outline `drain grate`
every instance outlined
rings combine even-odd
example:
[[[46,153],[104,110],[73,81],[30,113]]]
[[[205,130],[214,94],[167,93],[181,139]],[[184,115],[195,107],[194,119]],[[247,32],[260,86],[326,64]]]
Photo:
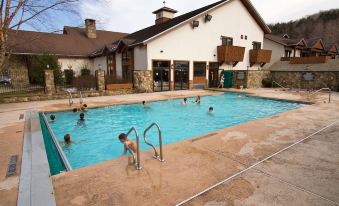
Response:
[[[10,158],[7,171],[6,177],[14,176],[16,174],[16,170],[17,166],[18,155],[12,155]]]
[[[24,119],[24,114],[20,114],[19,119],[20,120]]]

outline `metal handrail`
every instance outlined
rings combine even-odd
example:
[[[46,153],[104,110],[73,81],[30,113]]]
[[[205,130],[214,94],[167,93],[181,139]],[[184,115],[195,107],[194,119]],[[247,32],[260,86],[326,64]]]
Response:
[[[288,89],[286,88],[277,82],[276,81],[272,81],[272,89],[274,85],[274,83],[280,87],[284,89]]]
[[[73,103],[73,99],[72,95],[70,91],[67,91],[69,95],[69,105],[71,106]]]
[[[136,139],[137,149],[137,153],[135,166],[137,170],[143,169],[142,168],[140,162],[140,148],[139,135],[135,127],[133,127],[126,133],[126,137],[128,137],[128,136],[133,130],[135,133]],[[131,153],[134,159],[135,162],[135,157],[134,153],[131,149],[127,147],[127,148]]]
[[[163,154],[162,141],[162,134],[160,126],[156,123],[153,123],[145,130],[143,135],[145,143],[153,148],[153,149],[155,153],[154,158],[159,159],[159,161],[164,162]],[[146,133],[154,126],[156,126],[158,130],[159,138],[159,143],[160,153],[160,157],[154,145],[147,141],[146,137]]]
[[[81,90],[79,93],[79,96],[80,100],[79,98],[80,104],[83,104],[83,98]]]
[[[44,121],[49,133],[50,134],[55,146],[56,146],[57,149],[63,163],[66,168],[67,171],[71,171],[72,169],[72,168],[68,160],[61,147],[48,123],[46,116],[43,112],[42,114]]]
[[[308,95],[307,99],[308,97],[308,99],[312,96],[320,92],[321,91],[325,90],[329,91],[329,96],[328,103],[332,102],[331,101],[331,89],[329,88],[322,88]]]

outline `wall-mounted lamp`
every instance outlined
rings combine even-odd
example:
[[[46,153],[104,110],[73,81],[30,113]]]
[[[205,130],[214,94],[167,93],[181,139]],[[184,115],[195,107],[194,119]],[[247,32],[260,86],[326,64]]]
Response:
[[[208,14],[206,14],[205,17],[205,22],[210,22],[212,18],[212,15]]]
[[[50,68],[49,64],[46,65],[47,69],[49,69]]]
[[[103,69],[102,68],[101,64],[98,64],[99,70]]]
[[[193,30],[195,27],[199,27],[199,21],[194,20],[192,23]]]
[[[165,51],[161,50],[160,53],[163,53]]]

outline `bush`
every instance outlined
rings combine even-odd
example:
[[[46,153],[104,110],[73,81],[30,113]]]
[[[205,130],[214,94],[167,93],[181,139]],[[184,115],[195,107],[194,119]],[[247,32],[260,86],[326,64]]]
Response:
[[[65,78],[65,82],[67,85],[71,85],[75,75],[74,76],[74,71],[71,69],[66,69],[65,71],[64,69]]]
[[[265,78],[262,80],[262,84],[264,88],[271,88],[272,86],[272,79],[270,78]]]
[[[90,74],[90,70],[88,68],[84,67],[81,69],[81,76],[89,76]]]
[[[56,84],[61,83],[64,81],[61,68],[59,64],[58,63],[58,59],[55,55],[51,55],[45,54],[43,55],[33,56],[31,57],[28,65],[30,81],[32,83],[40,84],[44,84],[44,71],[47,70],[47,65],[49,65],[49,70],[53,70],[54,76],[54,80]]]

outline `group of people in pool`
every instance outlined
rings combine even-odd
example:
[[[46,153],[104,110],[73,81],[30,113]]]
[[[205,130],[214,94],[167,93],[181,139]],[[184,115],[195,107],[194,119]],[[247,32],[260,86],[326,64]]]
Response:
[[[121,133],[118,137],[120,142],[123,144],[124,144],[124,155],[129,149],[132,150],[135,154],[137,151],[137,146],[135,142],[128,138],[127,139],[127,135],[125,133]],[[81,112],[79,116],[78,125],[84,123],[85,119],[85,115],[84,112],[87,111],[87,105],[85,104],[81,106],[80,109],[76,108],[72,109],[74,113],[79,112]],[[70,134],[66,134],[64,137],[64,143],[67,147],[68,146],[73,142]],[[197,96],[194,102],[196,104],[200,104],[201,102],[201,97],[199,96]],[[184,105],[190,104],[189,103],[187,99],[188,98],[184,98],[182,102],[180,102]],[[51,115],[50,118],[50,122],[54,122],[56,119],[55,115]],[[147,107],[147,103],[145,100],[141,102],[143,107]],[[208,112],[208,113],[212,113],[214,109],[213,107],[209,107]]]

